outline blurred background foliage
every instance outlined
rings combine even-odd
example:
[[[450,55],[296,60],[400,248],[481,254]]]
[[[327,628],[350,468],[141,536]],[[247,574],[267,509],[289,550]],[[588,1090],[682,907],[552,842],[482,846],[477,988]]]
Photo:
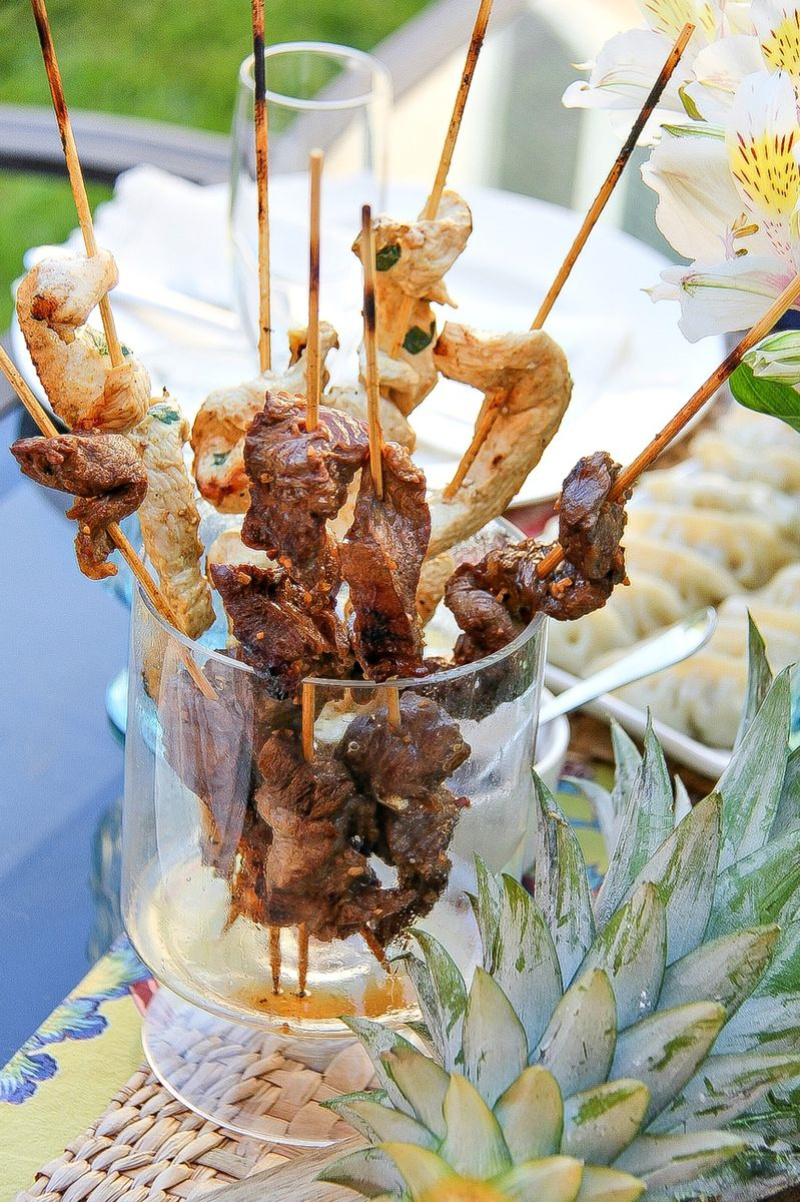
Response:
[[[225,132],[230,128],[238,64],[251,50],[250,0],[126,0],[50,0],[48,9],[69,108],[122,113]],[[10,283],[22,272],[22,255],[30,245],[62,241],[77,222],[67,183],[14,172],[0,175],[0,331],[8,326],[12,309]],[[425,0],[266,0],[267,41],[314,40],[337,42],[369,50],[426,5]],[[0,0],[0,103],[51,105],[32,14],[26,0]],[[96,184],[89,189],[92,206],[111,193]]]

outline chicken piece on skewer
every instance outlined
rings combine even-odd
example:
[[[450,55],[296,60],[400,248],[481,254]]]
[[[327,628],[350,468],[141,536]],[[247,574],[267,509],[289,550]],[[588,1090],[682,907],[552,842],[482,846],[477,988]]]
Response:
[[[252,380],[235,386],[218,389],[209,394],[198,412],[193,425],[191,441],[195,456],[195,475],[201,495],[221,512],[244,513],[249,508],[249,483],[244,462],[244,442],[247,432],[255,417],[262,411],[267,391],[284,391],[294,395],[305,396],[307,373],[307,342],[305,332],[293,331],[290,335],[291,363],[284,373],[266,372]],[[320,356],[322,364],[322,385],[324,389],[328,378],[324,366],[326,355],[339,344],[336,332],[327,322],[320,324]]]
[[[489,552],[479,564],[464,564],[454,573],[446,587],[445,599],[463,633],[455,648],[456,662],[467,663],[501,649],[516,637],[539,611],[561,621],[577,619],[604,606],[615,586],[625,580],[625,559],[620,543],[626,523],[625,500],[610,501],[608,495],[621,468],[603,451],[581,459],[565,480],[559,503],[559,541],[565,557],[552,575],[540,579],[536,569],[554,547],[530,540]]]
[[[383,498],[377,498],[372,473],[363,470],[353,523],[339,549],[342,575],[349,587],[349,602],[352,612],[351,642],[357,659],[368,679],[380,681],[424,672],[422,625],[417,615],[416,598],[422,563],[426,554],[430,532],[430,517],[425,498],[425,477],[402,448],[390,443],[382,447]]]
[[[82,431],[48,438],[38,437],[17,440],[10,448],[23,473],[38,483],[74,495],[77,499],[66,515],[78,522],[78,532],[75,542],[76,554],[81,571],[90,578],[98,580],[117,574],[117,566],[106,561],[115,547],[107,528],[111,523],[119,522],[139,508],[147,492],[148,482],[147,473],[135,449],[124,435]]]
[[[212,625],[214,618],[210,588],[201,570],[203,547],[198,537],[199,517],[193,486],[184,458],[184,447],[189,437],[188,423],[174,403],[167,399],[152,406],[144,418],[127,436],[141,455],[148,479],[148,491],[139,513],[145,550],[158,574],[160,585],[179,629],[191,638],[196,638]]]
[[[74,430],[127,431],[144,418],[151,401],[150,377],[142,365],[123,347],[124,364],[113,367],[103,333],[85,324],[91,312],[118,280],[117,267],[110,252],[100,250],[93,257],[47,258],[35,265],[22,281],[17,292],[16,305],[18,318],[33,364],[54,411]]]
[[[242,529],[242,541],[278,560],[292,579],[321,596],[334,597],[341,582],[336,544],[327,529],[327,522],[335,518],[347,500],[348,487],[370,454],[367,425],[333,409],[320,409],[316,430],[307,431],[305,398],[278,392],[269,392],[262,410],[253,421],[245,441],[244,462],[251,485],[251,502]]]
[[[382,394],[395,404],[402,415],[407,416],[425,399],[437,382],[438,374],[433,354],[437,326],[431,303],[453,304],[443,281],[446,274],[463,251],[472,231],[472,216],[466,202],[453,191],[445,191],[436,218],[408,224],[382,215],[374,221],[376,254],[376,292],[379,352],[378,364]],[[398,337],[397,325],[409,298],[414,298],[406,329],[399,332],[400,351],[393,355]],[[360,257],[362,244],[358,239],[353,250]]]
[[[432,526],[429,554],[433,558],[464,540],[504,512],[542,456],[559,427],[570,400],[572,387],[567,360],[561,348],[544,332],[532,331],[516,334],[482,334],[451,322],[447,324],[435,348],[436,367],[448,378],[472,385],[484,392],[486,398],[477,423],[492,406],[498,414],[464,482],[449,501],[439,492],[429,496]]]

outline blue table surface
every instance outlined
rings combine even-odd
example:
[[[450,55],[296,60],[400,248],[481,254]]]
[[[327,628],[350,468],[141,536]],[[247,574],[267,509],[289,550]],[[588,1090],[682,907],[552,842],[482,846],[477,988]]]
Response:
[[[103,951],[118,930],[111,865],[116,846],[123,773],[123,751],[105,716],[105,686],[123,665],[127,651],[128,612],[107,587],[89,581],[78,572],[73,551],[74,526],[63,517],[67,499],[23,479],[7,448],[20,432],[21,412],[15,409],[0,419],[0,630],[0,968],[0,1065],[21,1045]]]

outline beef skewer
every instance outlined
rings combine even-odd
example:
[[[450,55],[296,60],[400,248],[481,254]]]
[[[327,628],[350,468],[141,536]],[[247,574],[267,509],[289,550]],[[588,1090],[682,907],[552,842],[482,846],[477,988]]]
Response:
[[[264,0],[252,0],[252,15],[254,58],[254,119],[258,225],[259,328],[259,360],[262,373],[271,369],[271,307],[270,284],[270,238],[268,193],[269,183],[269,137],[266,98],[265,35],[264,22]]]
[[[687,23],[683,28],[642,108],[633,125],[631,131],[612,168],[590,208],[572,245],[531,326],[531,330],[541,330],[591,233],[608,202],[636,146],[644,128],[658,104],[669,81],[672,76],[695,29],[694,25]],[[451,482],[444,491],[444,499],[451,500],[463,483],[495,422],[503,399],[501,395],[488,405],[476,429],[471,443],[464,455]]]
[[[431,221],[435,219],[438,213],[476,68],[483,45],[493,5],[493,0],[481,0],[472,35],[460,84],[433,186],[422,214],[422,219]],[[408,295],[398,311],[390,353],[392,357],[396,357],[405,339],[409,320],[414,304],[414,296]]]

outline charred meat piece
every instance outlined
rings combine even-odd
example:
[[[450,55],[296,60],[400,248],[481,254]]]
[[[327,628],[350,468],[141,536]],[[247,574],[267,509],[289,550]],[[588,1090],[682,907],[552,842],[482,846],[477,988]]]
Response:
[[[211,564],[209,570],[214,587],[220,592],[244,661],[254,668],[272,678],[270,692],[277,701],[293,698],[301,681],[308,676],[318,675],[339,678],[346,674],[351,665],[337,636],[336,618],[326,599],[309,593],[293,582],[280,567],[262,569],[249,565],[234,566]]]
[[[620,543],[626,520],[623,500],[609,502],[608,495],[620,469],[606,453],[600,452],[580,460],[565,480],[559,503],[560,517],[559,540],[565,556],[557,569],[543,580],[538,574],[538,566],[549,554],[555,544],[542,545],[532,540],[490,551],[478,565],[462,565],[448,582],[445,599],[464,634],[456,645],[455,658],[458,663],[471,662],[506,645],[539,611],[558,620],[574,620],[604,606],[615,586],[625,579],[624,553]],[[504,609],[508,620],[505,626],[497,607]]]
[[[249,506],[242,529],[242,538],[247,546],[262,550],[281,563],[293,580],[333,596],[339,583],[336,545],[326,529],[326,522],[336,516],[346,500],[348,486],[365,461],[369,452],[367,425],[336,410],[321,409],[317,428],[312,433],[306,430],[306,404],[304,398],[279,392],[267,393],[264,409],[254,420],[245,439],[244,463],[251,482]]]
[[[425,475],[413,465],[406,451],[393,443],[383,446],[383,497],[378,499],[371,473],[364,470],[352,525],[340,547],[341,572],[349,587],[350,604],[353,612],[352,646],[358,661],[368,679],[381,681],[393,676],[410,676],[422,671],[423,644],[421,622],[417,613],[416,598],[422,563],[426,554],[430,532],[430,515],[425,499]]]
[[[38,483],[76,496],[76,501],[66,515],[78,522],[78,534],[75,541],[77,559],[83,573],[93,579],[102,579],[116,574],[118,568],[106,561],[115,547],[107,528],[112,522],[119,522],[138,508],[147,493],[147,473],[136,451],[125,436],[114,434],[89,432],[65,434],[50,438],[38,437],[18,440],[10,447],[23,473]]]

